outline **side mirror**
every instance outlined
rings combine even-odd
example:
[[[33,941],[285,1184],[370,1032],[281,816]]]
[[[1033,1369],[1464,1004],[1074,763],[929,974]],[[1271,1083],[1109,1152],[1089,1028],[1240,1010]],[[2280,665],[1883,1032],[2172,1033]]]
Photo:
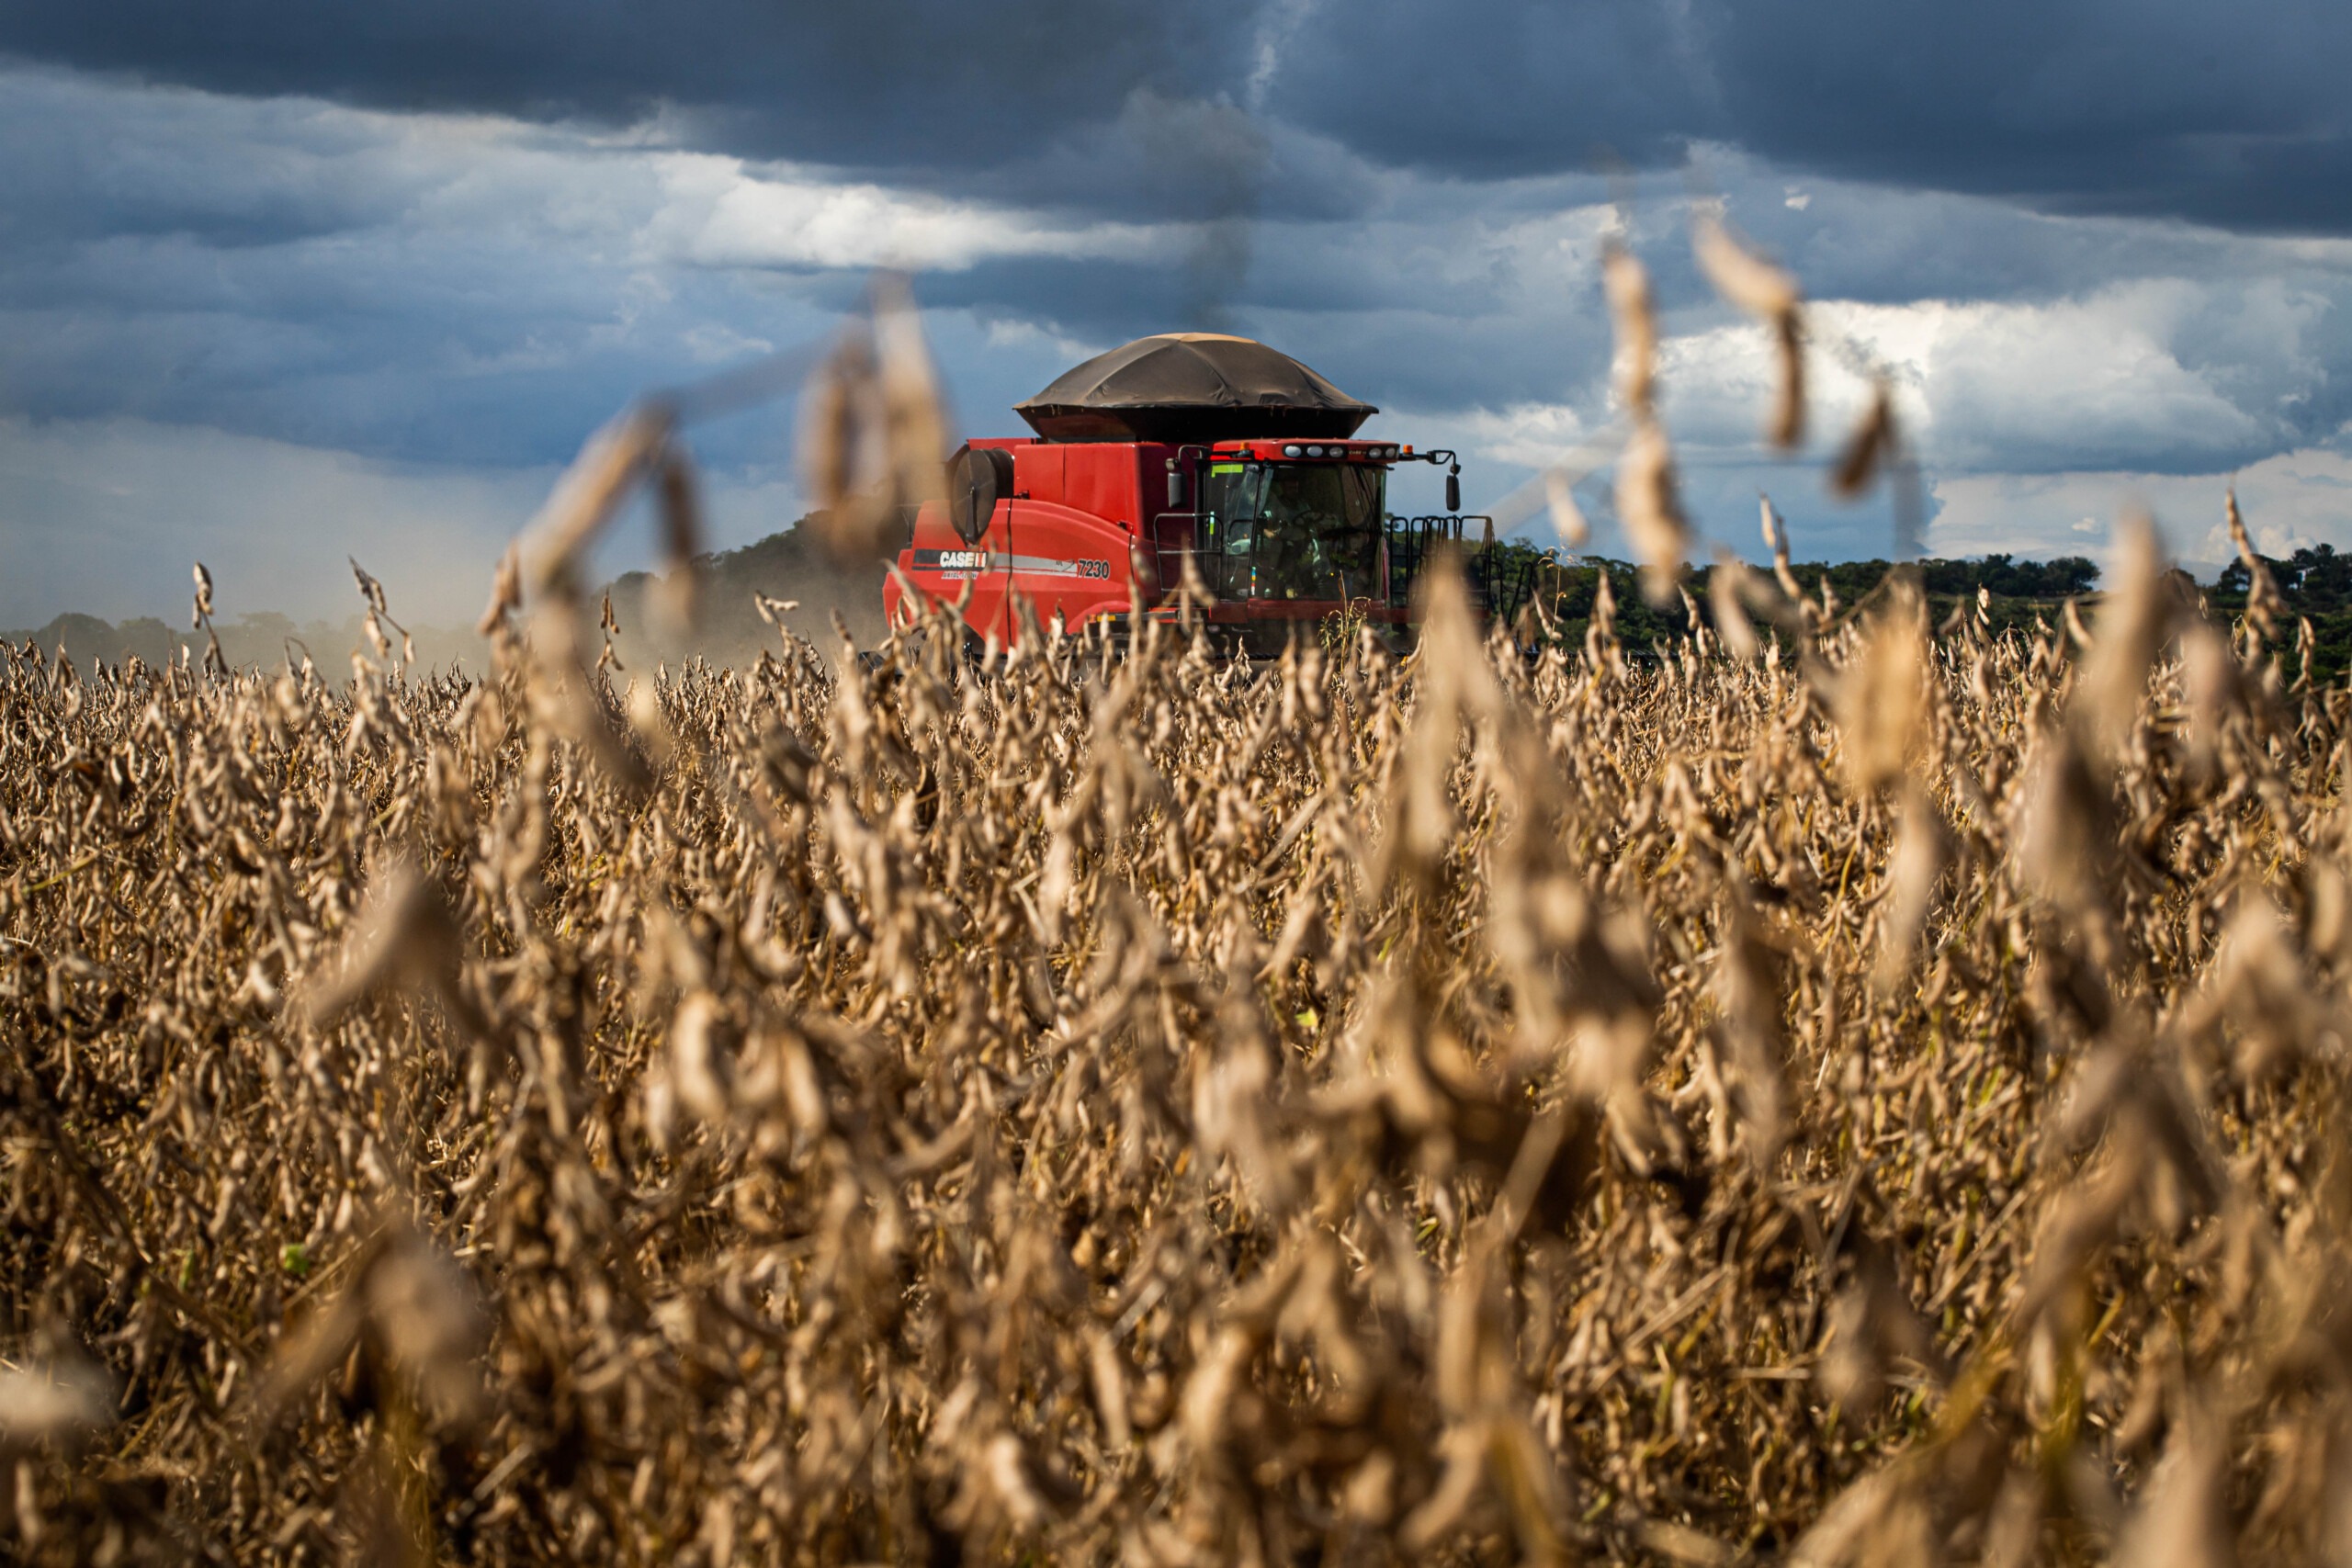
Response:
[[[1184,476],[1171,458],[1167,468],[1167,505],[1170,510],[1181,510],[1184,505]]]
[[[1445,505],[1448,513],[1459,513],[1462,504],[1458,466],[1449,469],[1445,482]]]
[[[1011,452],[1002,448],[974,448],[967,445],[950,460],[947,471],[947,499],[950,522],[966,545],[978,546],[987,533],[998,506],[1012,497],[1016,468]]]

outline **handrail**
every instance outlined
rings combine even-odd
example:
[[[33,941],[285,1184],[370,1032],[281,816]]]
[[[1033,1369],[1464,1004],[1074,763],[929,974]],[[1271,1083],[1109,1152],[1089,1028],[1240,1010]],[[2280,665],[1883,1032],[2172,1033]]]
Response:
[[[1425,567],[1432,547],[1439,542],[1463,545],[1465,525],[1482,524],[1481,538],[1463,551],[1463,564],[1474,604],[1493,612],[1507,613],[1500,601],[1508,596],[1515,604],[1518,595],[1497,592],[1498,588],[1508,591],[1511,584],[1496,581],[1492,518],[1489,514],[1448,513],[1405,517],[1392,514],[1385,519],[1385,533],[1390,553],[1389,602],[1392,608],[1409,605],[1413,583]]]
[[[1203,553],[1198,547],[1199,511],[1195,508],[1164,510],[1150,515],[1148,540],[1161,603],[1170,603],[1183,581],[1182,560],[1188,555],[1197,561]],[[1184,523],[1192,527],[1193,543],[1189,546],[1170,546],[1163,543],[1163,526],[1170,523]]]

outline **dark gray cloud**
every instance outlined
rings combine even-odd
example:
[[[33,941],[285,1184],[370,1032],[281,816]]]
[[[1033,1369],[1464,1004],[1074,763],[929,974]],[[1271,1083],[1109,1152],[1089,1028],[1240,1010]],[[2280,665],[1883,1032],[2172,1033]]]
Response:
[[[2186,0],[2000,0],[1962,6],[1863,0],[1714,0],[1704,21],[1732,133],[1758,153],[1859,177],[2023,197],[2069,210],[2162,214],[2239,228],[2341,231],[2351,224],[2352,128],[2341,85],[2352,60],[2352,11],[2303,0],[2220,6]]]
[[[1227,6],[1155,0],[1020,0],[981,6],[956,0],[860,0],[855,4],[737,0],[672,0],[662,5],[568,5],[560,0],[413,0],[395,6],[322,6],[293,0],[222,0],[196,8],[162,0],[109,0],[87,6],[11,0],[0,4],[0,51],[31,59],[249,96],[310,95],[385,108],[476,110],[540,119],[579,117],[628,125],[669,107],[690,115],[689,135],[729,151],[872,168],[975,169],[1023,158],[1072,128],[1112,120],[1138,86],[1179,96],[1247,73],[1248,26]]]
[[[1518,0],[1380,0],[1307,32],[1320,47],[1289,53],[1271,96],[1295,123],[1326,132],[1385,163],[1473,178],[1676,164],[1690,140],[1726,142],[1782,164],[1859,179],[2020,198],[2055,210],[2171,216],[2236,229],[2343,232],[2352,225],[2352,120],[2341,86],[2352,66],[2352,10],[2308,0],[2267,0],[2224,7],[2190,0],[1999,0],[1957,6],[1934,0],[1625,0],[1532,6]]]
[[[1236,183],[1215,129],[1166,106],[1243,106],[1263,121],[1320,135],[1374,164],[1475,180],[1678,164],[1691,140],[1733,144],[1781,164],[1855,178],[2024,198],[2056,210],[2176,216],[2232,228],[2336,232],[2352,225],[2352,124],[2340,85],[2352,67],[2352,11],[2315,0],[2258,0],[2226,8],[2191,0],[1997,0],[1961,6],[1932,0],[1370,0],[1342,7],[1279,0],[866,0],[859,5],[683,0],[661,7],[438,0],[388,6],[319,6],[296,0],[228,0],[196,7],[153,0],[0,0],[0,53],[251,96],[310,95],[391,108],[450,108],[634,126],[660,114],[665,133],[709,149],[810,162],[1000,199],[1111,212],[1244,213],[1283,176],[1278,166]],[[1364,200],[1363,189],[1308,184],[1285,199]],[[1191,157],[1154,151],[1166,130]]]
[[[1645,0],[1605,0],[1586,4],[1526,4],[1521,0],[1374,0],[1317,11],[1300,28],[1266,96],[1281,114],[1391,165],[1478,179],[1672,164],[1690,137],[1724,137],[1730,129],[1715,107],[1705,39],[1684,6]]]

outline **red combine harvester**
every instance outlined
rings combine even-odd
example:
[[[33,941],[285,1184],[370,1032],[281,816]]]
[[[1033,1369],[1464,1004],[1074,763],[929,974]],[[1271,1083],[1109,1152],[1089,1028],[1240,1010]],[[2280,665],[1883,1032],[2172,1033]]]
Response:
[[[1273,654],[1294,635],[1311,637],[1334,615],[1360,619],[1396,641],[1408,637],[1412,580],[1442,542],[1462,542],[1466,524],[1480,527],[1463,553],[1475,600],[1493,614],[1514,610],[1527,585],[1498,581],[1489,518],[1461,515],[1455,454],[1353,437],[1376,408],[1351,399],[1299,362],[1251,339],[1184,333],[1146,337],[1081,364],[1017,409],[1036,435],[970,441],[950,459],[947,500],[922,506],[899,568],[925,597],[950,605],[968,591],[963,615],[974,636],[1012,641],[1023,600],[1044,625],[1077,632],[1102,619],[1123,636],[1131,611],[1172,617],[1188,561],[1214,601],[1200,611],[1215,641],[1235,654]],[[1405,518],[1385,511],[1387,473],[1402,461],[1446,466],[1446,514]],[[894,626],[913,612],[896,577],[885,583],[885,607]]]

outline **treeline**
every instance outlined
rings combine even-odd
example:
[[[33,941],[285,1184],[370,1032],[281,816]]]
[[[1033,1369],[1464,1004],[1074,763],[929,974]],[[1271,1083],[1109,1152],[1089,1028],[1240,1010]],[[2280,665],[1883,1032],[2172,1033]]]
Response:
[[[2077,555],[2037,562],[1995,553],[1979,559],[1929,559],[1914,563],[1934,619],[1939,621],[1962,603],[1973,609],[1981,592],[1989,599],[1988,612],[1996,627],[2031,625],[2035,617],[2052,615],[2066,599],[2094,592],[2099,574],[2096,562]],[[1564,637],[1580,642],[1589,623],[1604,571],[1609,578],[1618,635],[1635,650],[1688,635],[1691,626],[1679,598],[1661,607],[1649,603],[1642,592],[1637,567],[1622,561],[1589,556],[1565,567],[1539,570],[1532,549],[1527,559],[1507,565],[1543,583]],[[1860,561],[1797,563],[1791,572],[1808,597],[1819,600],[1826,583],[1831,603],[1847,607],[1863,601],[1883,585],[1896,565],[1882,558]],[[1685,580],[1702,625],[1709,621],[1708,602],[1713,567],[1696,567]]]
[[[2063,557],[2038,562],[1994,553],[1979,559],[1928,559],[1914,563],[1935,625],[1963,605],[1973,612],[1982,592],[1987,615],[1996,629],[2054,624],[2067,600],[2096,597],[2099,570],[2087,557]],[[2272,638],[2273,649],[2293,670],[2300,667],[2298,620],[2311,622],[2312,678],[2331,682],[2352,669],[2352,558],[2322,544],[2284,558],[2263,557],[2287,612]],[[1638,570],[1629,562],[1586,558],[1543,573],[1564,638],[1580,642],[1589,623],[1602,573],[1609,576],[1620,638],[1637,653],[1688,634],[1690,623],[1680,600],[1653,606],[1641,592]],[[1834,604],[1850,608],[1878,590],[1896,567],[1887,560],[1797,563],[1792,572],[1807,596],[1819,601],[1825,582]],[[2233,562],[2206,585],[2176,570],[2178,589],[2222,621],[2233,622],[2247,607],[2251,574],[2243,563]],[[1702,624],[1707,624],[1711,566],[1690,572],[1686,583]],[[1507,567],[1535,576],[1540,552],[1514,544],[1499,547],[1522,557]]]
[[[2291,618],[2307,619],[2312,624],[2313,677],[2335,678],[2352,665],[2352,555],[2341,555],[2325,544],[2298,550],[2287,558],[2256,557],[2269,570],[2291,619],[2272,638],[2281,655],[2292,658],[2299,631]],[[2211,610],[2230,618],[2246,610],[2252,576],[2245,563],[2233,561],[2206,593]]]

